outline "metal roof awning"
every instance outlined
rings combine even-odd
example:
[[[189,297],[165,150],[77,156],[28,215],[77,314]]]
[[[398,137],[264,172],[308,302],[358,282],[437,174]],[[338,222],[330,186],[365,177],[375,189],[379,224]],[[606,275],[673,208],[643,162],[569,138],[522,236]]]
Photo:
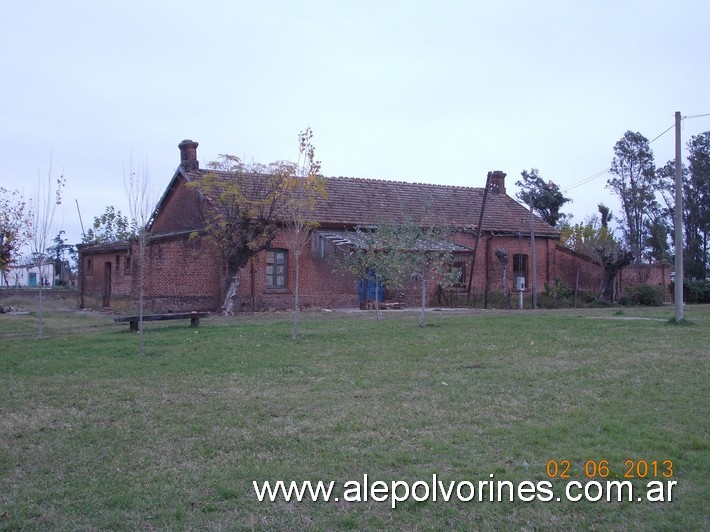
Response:
[[[337,249],[342,249],[347,247],[364,248],[377,244],[377,235],[376,231],[345,231],[317,230],[313,232],[317,240],[325,241]],[[416,243],[416,249],[411,249],[406,251],[445,252],[460,254],[469,254],[474,251],[470,248],[466,247],[444,239],[432,239],[430,240],[421,240]]]

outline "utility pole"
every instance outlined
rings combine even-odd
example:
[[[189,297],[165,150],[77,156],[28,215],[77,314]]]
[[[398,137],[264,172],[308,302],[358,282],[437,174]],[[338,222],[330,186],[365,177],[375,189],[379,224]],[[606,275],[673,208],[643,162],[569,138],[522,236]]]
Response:
[[[531,259],[532,263],[531,268],[531,284],[532,306],[533,310],[537,308],[536,279],[536,253],[535,244],[534,221],[534,216],[533,212],[534,206],[534,196],[531,192],[530,197],[530,228],[531,250]]]
[[[78,199],[75,199],[76,204],[80,222],[82,233],[82,237],[86,236],[85,235],[84,226],[83,227],[83,222],[80,211],[78,201]]]
[[[675,271],[674,296],[675,302],[675,322],[680,322],[684,319],[683,298],[683,245],[682,222],[682,193],[683,189],[682,176],[681,141],[681,113],[677,111],[675,114],[675,185],[676,189],[675,208]]]
[[[485,210],[488,195],[491,183],[491,176],[492,172],[488,172],[487,176],[486,185],[484,191],[477,230],[476,243],[473,251],[469,276],[467,290],[467,306],[470,302],[471,290],[474,271],[476,260],[476,256],[480,243]]]

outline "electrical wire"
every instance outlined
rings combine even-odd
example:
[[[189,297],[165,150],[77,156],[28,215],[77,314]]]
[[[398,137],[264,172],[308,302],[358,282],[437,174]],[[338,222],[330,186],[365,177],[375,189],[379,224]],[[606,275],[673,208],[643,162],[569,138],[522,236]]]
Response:
[[[610,172],[611,168],[610,166],[590,176],[572,184],[569,186],[562,189],[564,192],[568,192],[579,187],[587,184]],[[675,123],[674,123],[653,139],[649,141],[649,145],[657,140],[670,131],[675,127]],[[710,116],[710,115],[695,115],[692,117],[682,117],[685,118],[697,118],[703,116]]]

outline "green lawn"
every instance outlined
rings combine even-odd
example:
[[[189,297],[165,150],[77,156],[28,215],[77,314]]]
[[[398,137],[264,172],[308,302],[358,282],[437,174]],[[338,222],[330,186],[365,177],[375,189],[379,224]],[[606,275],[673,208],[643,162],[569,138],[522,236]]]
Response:
[[[293,343],[288,313],[204,319],[198,330],[178,321],[146,325],[146,356],[138,356],[138,337],[102,314],[51,310],[45,317],[46,339],[35,340],[36,316],[0,316],[0,529],[74,530],[117,529],[300,529],[661,530],[710,530],[710,371],[710,308],[697,306],[685,309],[690,326],[668,324],[673,308],[531,312],[428,313],[428,327],[417,328],[415,314],[391,312],[379,323],[368,314],[309,313],[302,317],[300,341]],[[640,496],[649,480],[676,481],[671,502],[521,501],[418,501],[350,502],[343,500],[347,481],[431,481],[434,473],[444,484],[498,480],[515,483],[551,481],[555,497],[563,494],[568,480],[547,478],[548,460],[569,466],[570,480],[585,481],[585,469],[608,460],[609,480],[626,472],[625,461],[657,463],[659,471],[631,481]],[[252,481],[334,481],[339,502],[258,502]],[[667,460],[673,463],[672,477],[666,475]]]

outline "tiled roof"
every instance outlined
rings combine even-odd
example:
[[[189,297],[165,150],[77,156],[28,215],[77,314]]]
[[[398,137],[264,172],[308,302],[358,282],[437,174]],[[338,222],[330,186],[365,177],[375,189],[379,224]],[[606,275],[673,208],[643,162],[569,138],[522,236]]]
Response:
[[[399,223],[410,218],[420,222],[441,224],[453,229],[475,230],[478,224],[485,188],[466,187],[344,177],[327,177],[327,198],[318,201],[316,210],[317,220],[322,227],[354,227],[360,225],[377,225],[381,223]],[[530,211],[507,195],[489,191],[483,223],[483,230],[506,233],[530,232]],[[535,232],[541,236],[558,236],[559,232],[536,215],[534,221]],[[200,169],[199,172],[189,172],[185,174],[190,181],[208,173],[223,173]],[[234,178],[234,174],[224,173],[224,178]]]

